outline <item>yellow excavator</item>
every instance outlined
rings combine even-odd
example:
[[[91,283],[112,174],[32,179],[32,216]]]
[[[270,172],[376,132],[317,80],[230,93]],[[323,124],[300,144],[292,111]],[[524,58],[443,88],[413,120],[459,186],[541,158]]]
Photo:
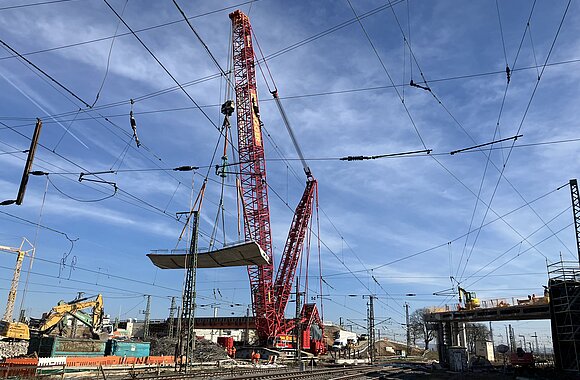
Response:
[[[459,308],[462,310],[472,310],[480,307],[480,301],[477,297],[475,292],[469,292],[462,288],[458,286],[459,302]],[[462,299],[464,300],[464,304],[465,306],[463,308],[461,307]]]
[[[102,326],[104,312],[102,295],[98,294],[97,296],[78,299],[68,302],[62,300],[47,313],[43,317],[35,328],[30,327],[35,335],[49,335],[58,325],[62,326],[62,322],[66,322],[66,317],[70,316],[90,328],[93,338],[98,339],[100,330]],[[90,313],[82,311],[88,308],[92,308]]]
[[[35,324],[30,326],[25,323],[20,322],[0,323],[0,335],[12,339],[29,340],[31,334],[38,335],[48,335],[56,328],[64,324],[68,315],[90,328],[93,339],[99,339],[98,334],[102,326],[104,312],[102,295],[99,294],[95,297],[89,297],[66,302],[62,300],[47,313]],[[92,308],[90,313],[84,312],[83,309]]]

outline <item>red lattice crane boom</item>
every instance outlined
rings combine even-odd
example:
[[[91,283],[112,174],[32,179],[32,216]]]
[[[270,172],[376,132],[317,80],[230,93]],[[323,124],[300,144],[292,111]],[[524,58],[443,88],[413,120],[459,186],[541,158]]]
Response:
[[[256,241],[268,256],[271,264],[260,266],[253,266],[248,268],[257,333],[262,342],[271,342],[281,334],[288,334],[295,326],[295,320],[285,320],[285,311],[291,292],[296,271],[312,215],[314,197],[317,191],[317,184],[303,158],[276,92],[273,93],[286,125],[302,160],[307,177],[306,188],[297,207],[274,282],[274,272],[264,151],[256,83],[254,50],[252,44],[252,34],[250,22],[246,15],[238,10],[229,15],[233,25],[233,67],[237,107],[238,147],[242,200],[244,208],[244,224],[245,238]],[[301,320],[303,324],[312,323],[322,324],[315,304],[306,304],[302,311]]]
[[[270,264],[266,265],[248,267],[254,312],[258,334],[262,340],[272,335],[278,322],[277,314],[274,308],[272,288],[273,274],[273,257],[266,177],[266,171],[257,93],[254,52],[252,44],[251,27],[248,17],[240,11],[235,11],[229,15],[233,26],[233,63],[237,109],[238,141],[238,150],[240,165],[240,175],[242,199],[244,207],[244,229],[246,238],[256,241],[268,256]]]

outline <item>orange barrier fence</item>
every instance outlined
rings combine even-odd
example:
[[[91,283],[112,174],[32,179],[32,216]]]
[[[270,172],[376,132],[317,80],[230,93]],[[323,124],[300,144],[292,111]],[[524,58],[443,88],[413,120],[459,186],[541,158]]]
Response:
[[[83,367],[92,366],[96,367],[101,366],[106,366],[120,364],[121,357],[113,356],[108,356],[104,357],[66,357],[66,367]]]
[[[6,361],[0,363],[0,366],[4,367],[8,365],[8,364],[17,365],[27,365],[36,366],[38,363],[38,358],[8,358],[4,360]]]
[[[103,366],[126,365],[166,365],[175,363],[173,356],[157,356],[139,357],[102,356],[104,357],[66,357],[66,367],[96,367]],[[12,374],[20,370],[25,371],[24,375],[31,371],[34,375],[34,372],[39,365],[39,358],[7,358],[4,362],[0,362],[0,375],[9,376],[8,372]]]
[[[0,377],[5,378],[13,377],[17,377],[21,379],[26,378],[34,378],[36,375],[37,366],[33,365],[25,365],[6,363],[0,363]]]
[[[174,363],[174,358],[170,356],[159,356],[137,357],[104,356],[106,357],[67,357],[67,367],[101,366],[122,365],[147,364],[155,365],[164,364],[170,364]]]

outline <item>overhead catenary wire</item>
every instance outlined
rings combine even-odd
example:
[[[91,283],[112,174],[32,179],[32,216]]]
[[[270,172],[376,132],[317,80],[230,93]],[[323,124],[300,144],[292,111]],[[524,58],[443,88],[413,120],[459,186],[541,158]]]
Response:
[[[47,1],[44,1],[32,3],[23,4],[15,5],[10,6],[0,7],[0,11],[23,8],[27,7],[31,7],[43,5],[47,5],[59,3],[69,2],[74,1],[79,1],[77,0],[51,0]]]
[[[456,118],[435,94],[429,86],[409,43],[410,53],[420,71],[421,76],[425,84],[425,87],[414,85],[411,79],[411,85],[428,90],[453,120],[469,137],[475,144],[475,141],[467,131]],[[476,208],[480,198],[481,190],[489,162],[500,174],[500,180],[503,175],[503,169],[505,169],[505,164],[501,171],[491,160],[491,154],[486,154],[481,150],[479,151],[486,156],[486,165],[478,193],[476,196],[477,200],[475,206]],[[495,139],[495,133],[499,132],[499,122],[501,117],[509,83],[509,69],[506,69],[508,76],[508,83],[505,90],[494,134]],[[515,58],[513,67],[515,68],[515,64],[519,55],[525,36],[526,28],[523,35]],[[522,195],[513,185],[508,179],[504,177],[506,181],[519,196],[522,200],[527,201]],[[391,10],[405,40],[405,34],[396,14],[392,8]],[[536,211],[536,210],[529,206],[534,213],[549,230],[550,228]],[[454,177],[456,180],[460,180],[443,165],[436,158],[435,161]],[[527,25],[529,28],[529,23],[532,16],[535,5],[535,1],[533,2]],[[569,248],[557,237],[560,242],[569,250]],[[512,226],[508,224],[516,233],[521,236]],[[465,245],[461,257],[462,260],[465,249]],[[472,218],[472,223],[475,213],[475,209]],[[469,230],[471,230],[471,222],[470,224]],[[460,181],[458,181],[463,185],[466,186]],[[467,244],[467,240],[466,238],[465,244]],[[461,264],[461,259],[460,261],[459,267]],[[513,148],[514,144],[511,145]]]
[[[298,99],[312,97],[347,94],[369,91],[375,91],[388,89],[392,89],[394,85],[385,85],[339,90],[327,91],[305,94],[280,96],[280,99]],[[482,77],[503,74],[505,71],[491,71],[486,73],[469,74],[431,79],[430,78],[429,83],[433,83]],[[145,100],[174,91],[179,90],[179,86],[173,86],[138,97],[132,98],[136,102]],[[138,115],[191,110],[198,108],[194,106],[186,106],[155,110],[135,112],[134,114]],[[98,105],[91,109],[82,109],[82,113],[123,106],[129,101],[129,99],[106,104],[100,106]],[[181,83],[183,87],[186,87],[221,77],[221,73],[217,73],[193,81]],[[78,112],[78,108],[73,111],[69,111],[57,114],[46,114],[41,117],[54,119],[74,115]],[[569,64],[573,64],[580,63],[580,58],[556,62],[548,63],[547,67]],[[0,120],[35,121],[37,118],[31,118],[11,116],[0,116]],[[538,69],[541,66],[526,66],[512,69],[515,72]],[[120,114],[103,115],[104,118],[126,117],[126,113],[118,113]],[[208,104],[206,105],[199,105],[203,108],[219,108],[222,104]],[[20,124],[12,127],[19,128],[30,126],[29,124]],[[410,85],[402,83],[394,86],[403,88]],[[274,99],[262,99],[261,103],[274,101]],[[90,117],[88,118],[79,118],[76,120],[90,120],[95,118]],[[44,124],[52,122],[48,120],[43,120]],[[58,120],[64,122],[69,120]],[[0,130],[5,128],[0,127]]]
[[[411,49],[410,50],[412,55],[415,62],[419,68],[420,73],[423,80],[426,85],[425,89],[428,89],[438,102],[450,115],[461,127],[461,125],[456,119],[436,96],[432,90],[428,87],[427,82],[423,73],[419,66],[416,58]],[[361,22],[359,21],[365,35],[372,48],[382,65],[384,70],[386,69],[375,47],[363,26]],[[466,188],[473,193],[463,182],[438,160],[434,157],[432,157],[441,167],[450,174]],[[403,36],[404,36],[404,32],[393,9],[391,9]],[[506,221],[502,219],[514,232],[521,236],[521,234],[516,230]],[[414,124],[413,120],[406,106],[403,101],[408,116],[413,124]],[[347,0],[352,11],[357,15],[351,3]],[[505,166],[505,164],[500,173],[500,179],[501,179]],[[476,194],[476,198],[480,201],[480,194]],[[391,78],[387,71],[389,79]],[[489,155],[487,161],[489,163]],[[482,230],[478,229],[478,233]],[[399,98],[401,98],[398,91]],[[490,207],[488,207],[489,212]],[[519,135],[519,129],[518,132]]]
[[[100,94],[105,84],[109,71],[111,58],[114,44],[118,31],[121,22],[119,21],[115,29],[115,32],[111,41],[108,53],[106,66],[104,75],[102,81],[98,90],[96,94],[95,99],[91,107],[92,109],[99,100]],[[126,8],[129,0],[125,0],[125,2],[121,11],[121,15],[123,15]]]
[[[400,93],[395,85],[394,81],[392,77],[386,67],[375,46],[367,32],[362,22],[351,3],[350,0],[347,0],[348,4],[354,15],[365,36],[380,64],[383,69],[401,102],[402,105],[424,149],[428,149],[410,112]],[[389,0],[389,4],[391,3]]]
[[[509,87],[511,78],[511,71],[507,62],[507,54],[505,54],[507,79],[502,98],[494,131],[493,138],[500,133],[500,123],[503,113]],[[478,195],[481,194],[486,176],[488,167],[490,163],[500,174],[500,178],[502,177],[506,162],[503,151],[501,151],[503,164],[502,170],[499,170],[491,159],[491,151],[488,150],[484,169],[478,191]],[[516,53],[512,67],[514,69],[521,51],[527,30],[527,26],[526,26],[522,35],[518,49]],[[456,277],[458,276],[464,255],[467,248],[468,239],[466,238],[457,268]],[[468,229],[468,231],[471,230],[479,202],[476,200],[471,217]],[[535,8],[535,0],[530,10],[528,18],[528,26]],[[519,191],[508,181],[507,181],[516,193],[524,200],[525,200]],[[478,238],[477,234],[471,247],[474,246]],[[466,266],[471,254],[471,250],[465,264]],[[497,7],[498,17],[500,17],[499,6]],[[503,42],[503,32],[501,32],[502,40]],[[501,27],[501,18],[500,20],[500,29]],[[505,44],[504,46],[504,54],[505,52]],[[541,217],[539,219],[543,221]],[[536,211],[532,208],[534,212]],[[538,217],[540,216],[536,213]]]
[[[79,101],[85,106],[90,109],[91,105],[86,102],[76,94],[57,80],[38,66],[22,55],[0,38],[0,44],[1,44],[10,51],[35,69],[42,74],[47,78],[65,91]]]
[[[553,40],[545,60],[544,65],[536,81],[528,102],[517,129],[516,135],[520,133],[533,100],[539,85],[540,81],[555,45],[559,35],[570,6],[572,0],[569,0],[564,11]],[[502,177],[501,174],[497,181],[482,220],[482,224],[484,223],[488,212],[490,208],[500,183]],[[506,159],[502,168],[502,173],[503,173],[513,150],[508,150]],[[474,242],[470,251],[470,255],[471,255],[475,246],[475,242]],[[462,277],[466,267],[465,265],[460,278]],[[514,140],[511,145],[512,147],[516,144]]]
[[[403,256],[383,264],[372,267],[371,270],[377,270],[384,267],[413,258],[438,249],[446,246],[450,242],[454,242],[462,239],[466,237],[467,233],[463,234],[443,243],[431,247],[414,253]],[[481,228],[483,228],[504,218],[528,206],[528,203],[534,203],[550,195],[567,186],[567,183],[541,195],[530,201],[525,203],[510,211],[504,214],[500,215],[496,218],[486,222]],[[352,270],[352,273],[357,273],[366,272],[366,270]],[[327,277],[335,276],[339,274],[330,274]],[[348,273],[351,273],[350,269]]]

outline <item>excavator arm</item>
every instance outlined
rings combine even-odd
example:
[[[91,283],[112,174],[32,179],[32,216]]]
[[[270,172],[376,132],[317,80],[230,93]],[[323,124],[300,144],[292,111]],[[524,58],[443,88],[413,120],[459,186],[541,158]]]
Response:
[[[42,322],[38,329],[39,333],[48,333],[57,326],[60,321],[68,315],[73,317],[89,327],[94,332],[99,328],[102,323],[103,305],[102,295],[100,293],[95,300],[87,301],[87,298],[70,302],[60,301],[58,305],[53,308]],[[81,310],[92,307],[92,312],[90,316]]]

